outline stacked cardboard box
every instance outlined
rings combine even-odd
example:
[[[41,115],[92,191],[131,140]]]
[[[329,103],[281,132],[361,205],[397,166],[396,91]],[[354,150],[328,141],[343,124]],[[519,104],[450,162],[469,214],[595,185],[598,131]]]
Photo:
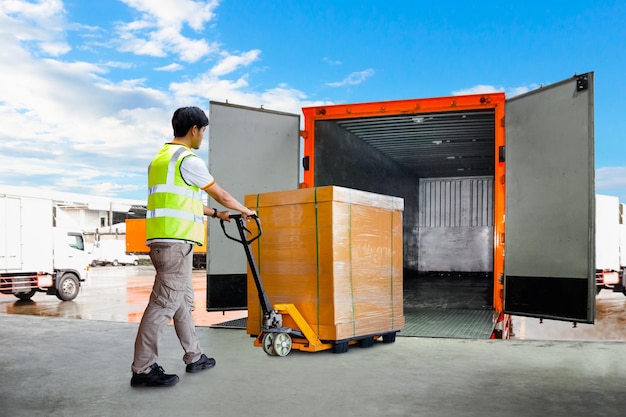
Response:
[[[379,335],[400,330],[404,327],[402,273],[403,264],[402,247],[402,225],[403,199],[335,186],[327,186],[289,191],[258,194],[245,196],[245,206],[256,209],[261,222],[262,236],[251,245],[262,281],[271,303],[294,304],[321,340],[328,341],[356,339],[362,336]],[[247,332],[252,335],[260,334],[262,315],[257,291],[250,271],[248,271],[248,310]],[[288,317],[283,324],[296,327]],[[249,222],[249,228],[256,226]]]

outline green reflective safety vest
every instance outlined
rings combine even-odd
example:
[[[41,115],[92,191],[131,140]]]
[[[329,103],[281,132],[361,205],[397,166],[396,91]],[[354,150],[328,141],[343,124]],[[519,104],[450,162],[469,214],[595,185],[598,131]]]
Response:
[[[165,144],[150,164],[148,171],[148,195],[146,219],[146,240],[162,238],[186,240],[194,242],[200,245],[204,245],[204,217],[202,195],[199,187],[188,185],[182,178],[180,168],[183,158],[196,155],[183,145],[171,144]]]

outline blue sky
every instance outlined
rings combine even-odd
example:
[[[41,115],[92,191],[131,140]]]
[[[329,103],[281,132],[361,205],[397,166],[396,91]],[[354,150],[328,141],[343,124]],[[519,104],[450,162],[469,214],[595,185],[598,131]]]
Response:
[[[626,79],[626,3],[622,1],[572,1],[448,2],[346,0],[337,2],[248,0],[197,1],[187,0],[42,0],[36,1],[0,0],[0,183],[130,199],[145,199],[146,167],[162,143],[172,138],[170,121],[173,109],[192,104],[208,110],[209,99],[300,114],[303,106],[446,96],[478,92],[503,91],[509,97],[588,71],[595,71],[596,193],[619,196],[626,203]],[[198,153],[207,161],[207,139]]]

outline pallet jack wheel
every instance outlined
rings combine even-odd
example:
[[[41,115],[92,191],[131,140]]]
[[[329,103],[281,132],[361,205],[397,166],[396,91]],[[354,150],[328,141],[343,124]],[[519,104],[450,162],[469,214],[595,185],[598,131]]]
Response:
[[[262,339],[262,346],[265,353],[271,356],[275,356],[276,354],[275,350],[274,349],[274,345],[275,333],[265,333]]]
[[[292,340],[289,334],[285,333],[277,333],[274,339],[273,344],[273,348],[275,355],[280,356],[286,356],[291,351],[292,345]]]

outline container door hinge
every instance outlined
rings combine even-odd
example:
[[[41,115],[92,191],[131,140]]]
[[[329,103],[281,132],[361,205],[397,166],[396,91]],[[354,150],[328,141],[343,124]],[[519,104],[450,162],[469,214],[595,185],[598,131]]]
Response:
[[[505,146],[500,146],[499,149],[499,162],[505,162]]]
[[[309,162],[310,160],[309,156],[304,156],[302,160],[302,165],[304,170],[307,171],[309,170]]]
[[[583,74],[581,75],[576,75],[576,80],[577,84],[576,87],[576,91],[579,92],[585,91],[588,89],[589,85],[588,74]]]

